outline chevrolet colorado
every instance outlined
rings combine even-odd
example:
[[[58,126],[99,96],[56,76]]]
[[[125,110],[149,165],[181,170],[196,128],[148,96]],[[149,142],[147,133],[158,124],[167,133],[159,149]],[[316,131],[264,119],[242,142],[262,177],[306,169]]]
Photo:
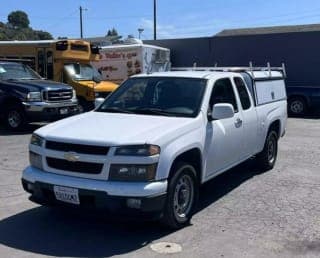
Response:
[[[128,79],[97,108],[93,111],[56,122],[41,128],[33,133],[29,147],[30,153],[30,166],[23,171],[22,182],[24,189],[31,194],[30,200],[45,205],[66,205],[105,209],[113,211],[122,212],[129,216],[130,212],[155,215],[172,228],[182,227],[190,221],[195,209],[200,185],[255,155],[259,165],[264,170],[272,169],[276,162],[279,138],[284,135],[287,116],[287,107],[284,74],[280,68],[267,71],[262,69],[235,68],[221,69],[213,68],[200,71],[179,71],[137,75]]]

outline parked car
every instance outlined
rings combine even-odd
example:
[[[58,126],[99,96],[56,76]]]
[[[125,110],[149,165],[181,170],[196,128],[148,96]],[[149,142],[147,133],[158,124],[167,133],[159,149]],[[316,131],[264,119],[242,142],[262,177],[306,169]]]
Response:
[[[294,115],[302,115],[306,114],[309,110],[314,109],[319,109],[320,107],[320,87],[318,86],[297,86],[293,87],[287,87],[288,105],[288,110],[289,114]]]
[[[0,62],[0,117],[8,128],[14,130],[21,129],[27,122],[44,121],[52,120],[61,118],[76,114],[78,113],[77,101],[76,96],[72,88],[68,85],[43,79],[34,71],[29,67],[23,64],[14,62]]]
[[[239,68],[219,71],[180,71],[138,75],[128,79],[94,111],[57,122],[41,128],[33,133],[29,147],[30,153],[30,166],[23,171],[22,182],[24,189],[31,194],[30,199],[37,203],[48,205],[66,205],[106,209],[119,212],[124,211],[128,218],[131,211],[157,217],[172,228],[182,227],[190,221],[195,209],[200,185],[253,156],[257,157],[257,163],[262,170],[272,169],[277,159],[278,139],[284,135],[287,117],[287,105],[284,79],[281,71],[251,71]]]

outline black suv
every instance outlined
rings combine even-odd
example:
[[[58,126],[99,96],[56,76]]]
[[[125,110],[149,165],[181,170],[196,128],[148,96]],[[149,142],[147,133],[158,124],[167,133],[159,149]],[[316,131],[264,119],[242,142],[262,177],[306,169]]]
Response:
[[[11,62],[4,62],[0,61],[0,119],[3,120],[8,128],[14,130],[21,129],[27,122],[46,121],[50,121],[69,116],[78,113],[78,107],[76,97],[72,87],[65,84],[55,82],[44,79],[29,67],[21,63]]]

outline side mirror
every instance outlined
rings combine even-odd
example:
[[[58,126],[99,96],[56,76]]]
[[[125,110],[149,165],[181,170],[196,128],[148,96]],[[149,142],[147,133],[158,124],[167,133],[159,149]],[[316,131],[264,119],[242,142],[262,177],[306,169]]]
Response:
[[[95,101],[95,108],[97,108],[103,103],[105,99],[103,98],[96,98]]]
[[[228,118],[232,118],[234,115],[234,109],[232,105],[227,103],[218,103],[220,104],[215,104],[212,109],[211,119],[214,120],[224,119]]]
[[[101,77],[97,75],[94,75],[92,78],[94,82],[99,83],[101,82]]]

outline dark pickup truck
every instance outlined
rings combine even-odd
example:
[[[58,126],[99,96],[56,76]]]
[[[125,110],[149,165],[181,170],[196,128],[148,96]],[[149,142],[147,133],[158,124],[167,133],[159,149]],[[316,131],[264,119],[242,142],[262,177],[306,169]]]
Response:
[[[21,129],[27,122],[46,121],[50,121],[73,115],[78,113],[78,105],[76,97],[72,87],[65,84],[55,82],[44,79],[29,67],[21,63],[9,62],[4,62],[0,61],[0,120],[2,120],[9,129],[14,130]]]
[[[320,86],[287,86],[288,108],[288,113],[292,115],[302,115],[313,109],[320,109]]]

